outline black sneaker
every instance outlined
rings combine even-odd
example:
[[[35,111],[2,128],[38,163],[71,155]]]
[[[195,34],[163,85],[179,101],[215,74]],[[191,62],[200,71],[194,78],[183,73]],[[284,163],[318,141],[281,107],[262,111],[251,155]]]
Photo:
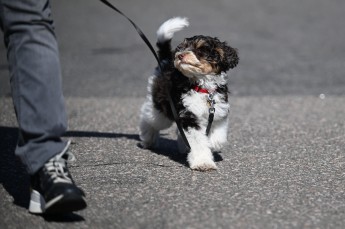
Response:
[[[73,154],[69,153],[68,148],[71,142],[69,142],[62,152],[49,160],[36,174],[31,177],[31,198],[29,208],[29,213],[39,214],[43,213],[50,214],[66,213],[80,210],[86,208],[85,194],[81,189],[76,186],[67,168],[67,162],[75,159]]]

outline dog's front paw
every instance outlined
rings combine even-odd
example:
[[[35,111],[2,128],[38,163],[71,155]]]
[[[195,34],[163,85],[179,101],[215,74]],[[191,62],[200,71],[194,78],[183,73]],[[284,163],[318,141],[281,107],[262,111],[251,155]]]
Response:
[[[208,171],[217,170],[217,167],[214,161],[212,160],[195,160],[191,162],[190,163],[190,168],[194,170],[203,171]]]

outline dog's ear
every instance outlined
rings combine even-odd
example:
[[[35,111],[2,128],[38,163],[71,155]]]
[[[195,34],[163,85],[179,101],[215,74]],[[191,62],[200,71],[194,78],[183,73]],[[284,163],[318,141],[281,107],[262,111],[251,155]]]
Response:
[[[236,67],[239,61],[239,57],[238,54],[237,49],[230,47],[226,42],[222,42],[222,49],[223,53],[222,58],[221,65],[220,68],[222,69],[220,70],[225,72],[232,68]]]

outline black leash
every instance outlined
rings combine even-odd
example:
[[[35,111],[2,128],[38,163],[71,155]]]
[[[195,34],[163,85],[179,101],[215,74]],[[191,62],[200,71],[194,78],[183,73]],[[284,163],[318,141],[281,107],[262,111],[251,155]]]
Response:
[[[208,103],[210,107],[209,110],[208,124],[206,130],[206,136],[208,136],[211,128],[214,117],[215,109],[214,104],[215,106],[215,100],[213,99],[214,95],[213,93],[212,93],[208,95]]]
[[[131,23],[147,46],[148,46],[155,58],[157,62],[161,72],[162,72],[163,69],[160,63],[158,56],[155,51],[151,44],[145,35],[139,27],[127,16],[121,11],[106,0],[99,0],[103,3],[123,16]],[[188,150],[190,150],[190,146],[188,141],[183,130],[181,123],[179,122],[179,118],[175,107],[173,103],[170,93],[170,92],[166,94],[168,94],[168,98],[169,102],[174,118],[175,122],[183,140]]]
[[[207,129],[206,130],[206,136],[208,136],[211,128],[214,117],[214,108],[211,114],[211,110],[209,114]]]

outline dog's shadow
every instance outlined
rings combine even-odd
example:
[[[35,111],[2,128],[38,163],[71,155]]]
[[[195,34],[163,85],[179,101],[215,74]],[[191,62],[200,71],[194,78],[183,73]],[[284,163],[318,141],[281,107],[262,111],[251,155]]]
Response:
[[[158,140],[158,143],[153,148],[149,149],[152,152],[158,155],[162,155],[167,157],[172,160],[181,164],[187,167],[189,167],[187,160],[187,154],[179,153],[176,140],[170,139],[164,137],[164,134],[161,134]],[[222,161],[223,159],[220,153],[221,152],[213,152],[214,161],[217,162]],[[140,148],[143,148],[140,142],[136,145]]]
[[[178,152],[177,142],[175,140],[169,139],[164,137],[164,134],[161,134],[155,146],[149,149],[152,152],[158,155],[160,155],[168,157],[169,159],[179,163],[187,167],[188,167],[187,159],[187,155]],[[138,147],[143,149],[143,147],[141,143],[136,144]]]

